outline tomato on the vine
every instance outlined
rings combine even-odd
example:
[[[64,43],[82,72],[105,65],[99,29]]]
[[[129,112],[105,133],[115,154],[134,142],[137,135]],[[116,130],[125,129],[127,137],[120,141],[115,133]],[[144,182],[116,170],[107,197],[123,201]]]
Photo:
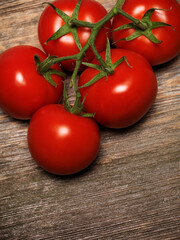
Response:
[[[20,119],[30,119],[36,110],[44,105],[52,103],[57,103],[62,99],[63,88],[62,77],[55,75],[52,76],[52,79],[58,84],[57,87],[52,86],[43,76],[38,73],[36,69],[36,65],[34,59],[34,55],[38,54],[40,58],[45,59],[47,56],[42,51],[37,48],[31,46],[23,45],[19,46],[13,47],[3,52],[0,56],[0,108],[9,115],[15,118]],[[55,65],[51,68],[59,70],[61,69],[57,66],[59,65]]]
[[[82,170],[91,164],[96,157],[99,149],[100,143],[100,136],[98,127],[96,123],[93,119],[81,117],[82,116],[75,115],[65,110],[63,105],[50,104],[43,107],[38,110],[33,116],[30,122],[28,133],[28,143],[30,152],[32,156],[39,166],[40,166],[48,172],[60,175],[67,175],[76,173]]]
[[[151,20],[153,22],[163,22],[172,26],[163,26],[153,29],[152,28],[152,32],[157,39],[163,42],[159,43],[154,43],[146,37],[142,35],[134,39],[129,41],[119,40],[127,37],[134,33],[135,29],[130,28],[128,29],[116,31],[112,33],[113,43],[114,41],[117,48],[123,48],[135,51],[141,54],[147,58],[152,65],[158,65],[166,62],[172,59],[177,56],[180,51],[180,7],[179,3],[175,0],[158,0],[154,1],[150,0],[129,0],[124,3],[122,10],[123,10],[133,17],[140,20],[148,9],[156,8],[160,10],[156,10],[152,13]],[[112,24],[112,30],[114,30],[121,26],[130,22],[128,19],[120,15],[114,17]]]
[[[78,53],[79,51],[73,36],[72,33],[68,33],[65,35],[55,40],[52,40],[46,43],[45,43],[58,29],[64,25],[64,21],[55,11],[51,6],[47,6],[43,12],[39,20],[38,28],[38,32],[39,40],[45,52],[51,55],[55,55],[61,57],[73,55]],[[94,0],[82,0],[80,7],[78,16],[78,20],[87,21],[91,23],[95,23],[104,17],[107,13],[106,9],[98,2]],[[55,7],[59,9],[71,17],[78,0],[57,0],[52,3]],[[103,28],[99,32],[96,39],[95,43],[96,49],[100,52],[104,50],[106,46],[106,34],[110,31],[111,27],[110,22],[107,22]],[[77,31],[79,40],[82,47],[85,45],[91,33],[91,29],[86,27],[78,27]],[[75,61],[71,60],[61,62],[62,67],[66,70],[71,71],[73,70],[75,65]],[[83,61],[88,61],[88,62],[92,61],[94,55],[92,50],[88,48],[88,50]]]
[[[140,120],[149,109],[155,100],[157,92],[157,83],[155,75],[149,62],[141,55],[135,52],[123,49],[111,49],[111,61],[113,63],[124,56],[126,56],[129,65],[124,60],[120,65],[116,67],[113,74],[102,78],[89,87],[84,87],[80,88],[82,100],[85,98],[84,106],[86,111],[89,113],[95,113],[95,120],[102,125],[111,128],[124,128],[130,126]],[[82,86],[100,72],[98,70],[91,68],[87,68],[81,75],[79,81],[79,87]],[[105,51],[100,54],[104,60],[105,58]],[[98,62],[95,58],[92,63],[98,64]]]

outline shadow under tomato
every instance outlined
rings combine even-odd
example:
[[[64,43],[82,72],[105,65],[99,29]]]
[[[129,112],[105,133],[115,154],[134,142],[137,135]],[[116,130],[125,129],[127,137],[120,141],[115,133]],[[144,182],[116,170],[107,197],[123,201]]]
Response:
[[[57,175],[49,172],[45,170],[38,166],[37,167],[38,170],[41,170],[41,174],[55,180],[65,180],[63,181],[74,179],[78,179],[82,177],[86,176],[92,172],[93,171],[96,164],[97,163],[98,155],[97,155],[96,159],[86,168],[77,173],[70,175]]]
[[[153,70],[156,72],[154,73],[158,72],[162,72],[160,71],[164,72],[165,69],[167,72],[168,68],[172,68],[172,66],[178,66],[176,64],[178,60],[179,62],[180,54],[178,55],[176,57],[169,61],[163,64],[157,65],[158,66],[153,66]]]
[[[143,125],[145,126],[145,124],[151,116],[151,114],[155,112],[156,110],[156,108],[154,104],[150,109],[139,121],[132,125],[128,127],[119,129],[115,129],[107,128],[101,125],[99,125],[100,131],[100,132],[104,133],[105,132],[111,133],[115,135],[121,134],[121,135],[125,134],[129,134],[130,132],[134,132],[140,129],[140,128],[144,128]]]
[[[19,125],[28,125],[30,121],[31,120],[23,120],[14,118],[8,115],[0,109],[0,116],[5,124],[6,123],[8,122],[11,123],[17,123]]]

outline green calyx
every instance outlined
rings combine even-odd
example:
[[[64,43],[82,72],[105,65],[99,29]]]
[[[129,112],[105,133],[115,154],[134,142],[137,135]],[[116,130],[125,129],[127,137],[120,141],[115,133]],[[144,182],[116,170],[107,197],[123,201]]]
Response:
[[[135,29],[135,32],[131,35],[127,37],[114,42],[115,43],[119,41],[130,41],[139,37],[140,36],[144,35],[146,37],[151,41],[154,43],[159,44],[163,42],[159,40],[154,36],[154,35],[152,32],[153,29],[166,26],[167,27],[172,27],[172,26],[163,22],[155,22],[151,21],[151,17],[154,11],[156,10],[169,11],[169,10],[153,8],[152,8],[147,11],[139,22],[139,24],[137,18],[134,22],[133,19],[129,19],[133,21],[133,22],[121,26],[115,29],[113,32],[121,30],[130,29]],[[126,15],[121,13],[124,11],[120,10],[119,9],[119,13],[125,16]]]
[[[42,63],[42,59],[37,55],[35,55],[34,58],[35,63],[37,68],[37,72],[43,76],[52,86],[57,87],[57,83],[54,82],[51,76],[52,75],[56,75],[60,76],[64,78],[66,77],[66,74],[58,70],[50,68],[53,64],[53,59],[56,57],[52,56],[48,56]]]
[[[55,40],[69,33],[71,33],[72,34],[76,44],[79,50],[81,51],[82,47],[78,36],[77,27],[74,27],[73,19],[74,21],[77,20],[78,20],[78,16],[81,3],[82,0],[79,0],[77,4],[76,5],[71,17],[70,17],[65,13],[59,9],[57,8],[52,4],[47,2],[46,4],[50,5],[55,11],[63,20],[65,24],[58,29],[45,43],[46,45],[49,41],[54,40]]]
[[[106,64],[102,65],[104,66],[90,63],[84,63],[86,62],[82,63],[88,67],[96,69],[96,70],[100,72],[98,73],[89,81],[79,88],[88,87],[90,86],[99,80],[104,77],[106,77],[113,74],[116,67],[120,65],[123,61],[127,61],[126,62],[130,68],[131,67],[128,62],[126,57],[124,56],[118,60],[114,63],[112,65],[111,58],[111,51],[109,39],[107,38],[106,50],[106,54],[104,63]]]
[[[68,96],[65,84],[64,82],[64,86],[63,103],[64,107],[66,110],[67,111],[73,114],[84,117],[93,117],[96,115],[93,113],[87,113],[83,112],[85,99],[86,99],[86,95],[82,102],[80,100],[81,96],[78,90],[76,93],[76,100],[74,105],[73,108],[69,102],[69,98],[72,96]]]

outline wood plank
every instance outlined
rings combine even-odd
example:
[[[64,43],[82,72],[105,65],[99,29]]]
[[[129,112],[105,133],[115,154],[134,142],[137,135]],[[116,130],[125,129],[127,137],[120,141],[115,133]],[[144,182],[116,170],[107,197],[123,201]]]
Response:
[[[167,240],[180,239],[180,120],[180,56],[170,62],[161,66],[154,68],[158,81],[159,88],[157,98],[153,106],[146,116],[138,123],[132,127],[122,130],[111,130],[101,127],[101,148],[97,159],[88,169],[74,176],[60,177],[52,175],[44,171],[35,164],[29,153],[26,138],[29,121],[20,121],[12,119],[0,110],[0,197],[0,239],[34,239],[38,240],[75,239],[116,239],[130,240],[134,239],[147,240]],[[20,44],[27,44],[40,47],[37,36],[37,25],[40,14],[43,9],[42,4],[43,0],[36,1],[30,0],[0,0],[0,52],[10,47]],[[100,1],[108,10],[112,7],[115,1],[104,0]]]

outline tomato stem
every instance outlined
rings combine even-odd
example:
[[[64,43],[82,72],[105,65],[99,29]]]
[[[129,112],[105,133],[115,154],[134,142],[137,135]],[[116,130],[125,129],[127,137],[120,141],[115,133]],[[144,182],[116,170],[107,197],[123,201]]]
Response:
[[[75,18],[71,18],[68,23],[70,25],[68,26],[74,27],[72,26],[81,27],[93,28],[95,25],[95,23],[92,23],[84,21],[79,20]]]
[[[80,102],[81,96],[78,88],[77,79],[78,71],[82,63],[84,57],[87,50],[91,47],[97,60],[98,60],[104,72],[104,74],[108,75],[113,73],[114,69],[112,64],[110,64],[111,59],[104,61],[96,48],[95,43],[96,37],[99,32],[103,26],[115,16],[115,15],[120,14],[132,21],[138,27],[143,30],[147,29],[147,25],[139,20],[132,17],[121,9],[126,0],[118,0],[113,8],[101,20],[96,23],[92,23],[78,20],[78,14],[81,2],[81,0],[79,0],[76,6],[72,18],[63,13],[59,9],[55,8],[52,4],[50,4],[54,9],[65,21],[67,25],[67,29],[63,30],[59,29],[48,41],[52,40],[57,38],[59,34],[63,35],[66,31],[72,32],[71,28],[78,27],[86,27],[91,28],[91,33],[89,38],[85,45],[82,48],[78,38],[77,32],[72,36],[76,36],[76,43],[80,50],[79,53],[74,55],[61,57],[59,58],[54,56],[48,58],[38,65],[38,69],[40,73],[43,73],[54,64],[62,61],[71,60],[76,60],[76,64],[71,78],[70,86],[73,86],[76,96],[75,102],[73,106],[70,111],[75,114],[79,114],[82,110],[82,105],[80,108]],[[68,101],[67,92],[65,91],[66,96],[65,99],[68,110],[70,105]]]
[[[130,20],[139,28],[142,30],[146,30],[148,28],[147,24],[131,16],[125,12],[121,9],[117,9],[118,13]]]

